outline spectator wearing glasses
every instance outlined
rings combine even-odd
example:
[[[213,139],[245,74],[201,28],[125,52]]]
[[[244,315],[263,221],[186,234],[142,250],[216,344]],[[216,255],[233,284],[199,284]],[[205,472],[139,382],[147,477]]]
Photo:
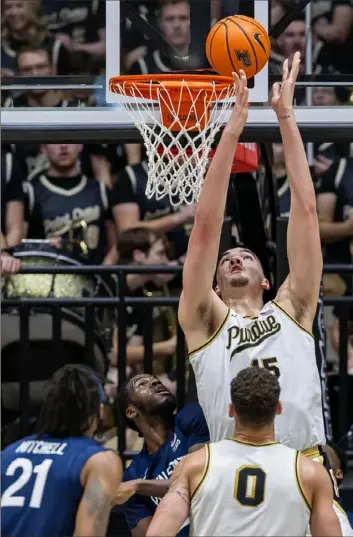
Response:
[[[1,70],[2,76],[11,76],[16,74],[17,68],[17,53],[25,46],[40,47],[44,47],[48,52],[53,70],[55,74],[67,74],[67,71],[70,59],[70,54],[60,41],[52,37],[49,33],[46,24],[42,21],[40,0],[3,0],[2,5],[2,32],[1,55]]]

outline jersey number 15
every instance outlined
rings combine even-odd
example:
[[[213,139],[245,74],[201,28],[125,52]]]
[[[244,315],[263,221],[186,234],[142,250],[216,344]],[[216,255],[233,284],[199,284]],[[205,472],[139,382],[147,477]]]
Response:
[[[254,359],[250,362],[250,367],[262,367],[266,369],[270,372],[273,373],[278,379],[280,376],[280,370],[279,370],[277,358],[273,357],[268,357],[270,358]]]
[[[46,459],[40,464],[33,467],[32,463],[28,459],[22,458],[17,458],[9,465],[6,471],[6,476],[14,476],[17,470],[21,470],[21,472],[17,479],[4,492],[1,499],[1,507],[24,507],[26,498],[24,495],[16,495],[28,482],[31,478],[33,474],[36,474],[32,491],[30,496],[29,507],[34,508],[40,508],[42,500],[44,489],[48,475],[49,470],[53,462],[53,459]]]

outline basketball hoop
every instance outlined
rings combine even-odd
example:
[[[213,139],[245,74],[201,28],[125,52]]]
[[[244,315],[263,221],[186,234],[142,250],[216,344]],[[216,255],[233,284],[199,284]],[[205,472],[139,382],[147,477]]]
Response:
[[[235,86],[232,78],[213,75],[182,74],[156,74],[114,77],[110,79],[110,90],[122,97],[121,104],[131,117],[143,138],[148,160],[148,179],[146,194],[148,198],[155,196],[158,200],[168,195],[172,205],[190,204],[198,201],[215,136],[227,119],[227,113],[234,105]]]

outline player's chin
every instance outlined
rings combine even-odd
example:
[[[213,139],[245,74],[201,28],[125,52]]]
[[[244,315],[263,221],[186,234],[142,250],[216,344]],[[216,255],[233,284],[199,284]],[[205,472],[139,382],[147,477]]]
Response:
[[[245,287],[249,282],[249,278],[244,275],[245,274],[238,273],[237,274],[233,274],[230,279],[230,285],[233,287]]]

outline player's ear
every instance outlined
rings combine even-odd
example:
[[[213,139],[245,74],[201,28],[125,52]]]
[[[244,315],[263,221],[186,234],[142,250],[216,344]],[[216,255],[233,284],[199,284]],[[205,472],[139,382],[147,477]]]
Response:
[[[270,285],[269,281],[265,278],[263,278],[261,285],[262,289],[268,291],[270,289]]]
[[[138,415],[137,411],[135,407],[131,405],[130,404],[126,410],[126,417],[129,419],[134,420],[137,416]]]
[[[221,299],[221,294],[220,289],[218,285],[219,284],[216,284],[215,291],[215,292]]]
[[[283,409],[281,401],[280,400],[277,404],[276,411],[276,415],[278,415],[282,414]]]
[[[236,414],[235,413],[234,405],[231,402],[229,405],[229,416],[230,418],[234,418]]]

